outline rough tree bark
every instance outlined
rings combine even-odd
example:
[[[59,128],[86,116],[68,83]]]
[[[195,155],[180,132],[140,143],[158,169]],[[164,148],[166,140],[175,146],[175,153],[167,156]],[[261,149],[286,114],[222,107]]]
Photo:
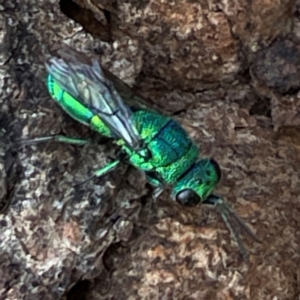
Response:
[[[300,187],[299,84],[299,1],[287,0],[178,1],[88,0],[66,1],[27,0],[3,1],[0,5],[0,191],[2,213],[0,217],[0,299],[230,299],[298,299],[300,293],[299,270]],[[151,105],[169,114],[174,113],[202,150],[203,156],[213,156],[221,165],[223,178],[217,192],[229,200],[240,216],[247,220],[263,243],[257,244],[246,238],[245,243],[251,254],[249,262],[243,261],[225,226],[214,211],[204,206],[196,210],[179,207],[164,194],[156,206],[151,203],[151,191],[138,171],[126,166],[104,179],[91,181],[86,185],[75,188],[74,183],[83,181],[97,168],[103,166],[114,149],[110,144],[79,147],[57,143],[20,147],[14,142],[20,138],[61,133],[71,136],[98,138],[95,134],[68,117],[50,98],[44,85],[45,69],[43,64],[50,50],[66,45],[98,56],[103,66],[129,85]],[[123,84],[118,87],[125,97],[137,97]]]

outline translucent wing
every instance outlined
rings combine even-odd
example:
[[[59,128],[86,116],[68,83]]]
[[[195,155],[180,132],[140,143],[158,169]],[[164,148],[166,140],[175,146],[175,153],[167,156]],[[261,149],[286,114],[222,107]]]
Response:
[[[101,119],[111,130],[118,138],[122,138],[129,146],[136,150],[140,148],[141,142],[138,132],[132,120],[132,112],[129,107],[125,105],[112,82],[107,79],[102,70],[97,60],[87,61],[79,53],[72,50],[64,51],[59,49],[58,53],[60,57],[52,57],[47,61],[46,66],[48,73],[52,75],[54,79],[61,87],[64,90],[90,109],[94,113],[98,115]]]

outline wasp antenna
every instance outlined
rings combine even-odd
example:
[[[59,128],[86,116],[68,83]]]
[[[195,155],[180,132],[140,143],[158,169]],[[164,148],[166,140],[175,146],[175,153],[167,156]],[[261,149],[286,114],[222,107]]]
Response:
[[[230,216],[233,215],[238,223],[243,225],[241,227],[247,231],[252,233],[248,227],[244,224],[242,220],[237,217],[234,212],[230,207],[225,200],[218,196],[212,194],[207,197],[204,202],[205,203],[210,205],[214,205],[216,209],[221,216],[226,226],[230,232],[233,238],[237,244],[244,260],[248,260],[249,256],[248,252],[246,250],[237,230],[233,227],[231,222],[230,221]],[[247,228],[248,230],[245,229]]]
[[[228,203],[224,202],[224,199],[223,201],[224,205],[223,203],[225,209],[232,215],[241,227],[252,239],[259,243],[261,243],[261,242],[249,227],[234,211],[229,205]]]
[[[80,182],[73,185],[74,188],[76,188],[83,185],[87,183],[93,179],[97,177],[96,176],[94,173],[93,175],[89,177],[85,180]]]
[[[237,244],[242,255],[243,259],[247,261],[249,257],[249,255],[246,249],[245,248],[243,243],[239,235],[235,229],[233,227],[229,219],[229,215],[230,209],[228,209],[228,205],[227,204],[223,199],[219,198],[220,199],[216,202],[216,206],[215,206],[217,210],[221,216],[226,226],[229,230],[232,236]]]

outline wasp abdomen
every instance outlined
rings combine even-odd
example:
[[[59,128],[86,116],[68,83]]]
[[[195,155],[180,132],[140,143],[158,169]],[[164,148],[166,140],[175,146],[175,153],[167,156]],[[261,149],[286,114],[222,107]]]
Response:
[[[113,137],[111,130],[106,126],[102,120],[87,107],[71,95],[66,91],[62,89],[58,83],[56,83],[52,75],[48,75],[47,80],[47,86],[50,93],[53,99],[62,107],[64,111],[74,119],[83,124],[89,126],[100,134],[109,137]]]

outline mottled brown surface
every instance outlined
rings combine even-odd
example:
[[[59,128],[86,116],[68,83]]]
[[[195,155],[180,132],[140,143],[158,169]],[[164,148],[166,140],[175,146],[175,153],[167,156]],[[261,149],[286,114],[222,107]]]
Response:
[[[101,0],[74,0],[77,4],[94,12],[95,16],[107,29],[111,34],[111,38],[118,40],[128,36],[137,43],[142,51],[143,73],[136,80],[144,80],[145,75],[156,80],[156,87],[160,84],[171,90],[178,87],[195,92],[216,87],[221,82],[233,82],[239,73],[248,68],[252,55],[263,46],[269,45],[279,34],[289,32],[292,24],[291,19],[294,0],[275,1],[277,0],[260,0],[251,1],[245,0],[197,1],[182,0],[178,1],[142,0],[117,0],[113,1]]]
[[[272,46],[260,52],[256,57],[256,59],[251,68],[253,77],[258,79],[260,85],[271,88],[280,93],[295,93],[295,91],[299,90],[299,80],[300,70],[298,69],[300,64],[300,47],[291,41],[285,40],[279,40],[272,44]]]
[[[293,1],[248,1],[177,1],[175,6],[169,1],[98,1],[96,19],[109,29],[114,42],[110,44],[102,42],[83,31],[82,27],[62,14],[57,1],[23,0],[21,6],[5,0],[0,6],[0,110],[0,184],[1,208],[8,208],[0,217],[0,299],[90,299],[287,299],[298,299],[300,292],[299,254],[300,202],[299,166],[300,152],[298,86],[293,83],[291,94],[283,94],[290,81],[281,81],[278,68],[273,69],[267,59],[259,67],[272,75],[268,79],[279,78],[279,87],[269,84],[265,72],[248,74],[247,68],[260,61],[261,53],[276,53],[276,43],[270,43],[279,34],[289,32],[289,37],[282,44],[295,48],[300,34],[298,2],[292,19],[291,9]],[[90,145],[79,147],[54,143],[17,148],[13,142],[18,138],[61,133],[71,136],[90,137],[92,133],[66,116],[48,95],[44,83],[45,70],[43,64],[49,50],[66,44],[76,49],[103,53],[101,63],[131,85],[153,105],[168,113],[185,110],[177,117],[203,150],[203,155],[212,155],[221,165],[223,178],[217,192],[227,198],[241,216],[246,219],[263,243],[259,244],[247,238],[245,244],[252,254],[248,263],[243,261],[227,230],[214,210],[206,207],[191,210],[182,208],[170,201],[167,192],[154,207],[149,196],[151,191],[138,171],[125,166],[107,178],[93,181],[80,187],[74,187],[74,183],[83,181],[93,170],[105,164],[108,155],[115,150],[109,145]],[[280,65],[284,70],[293,71],[290,62],[280,57]],[[91,2],[85,1],[85,9],[91,8]]]

